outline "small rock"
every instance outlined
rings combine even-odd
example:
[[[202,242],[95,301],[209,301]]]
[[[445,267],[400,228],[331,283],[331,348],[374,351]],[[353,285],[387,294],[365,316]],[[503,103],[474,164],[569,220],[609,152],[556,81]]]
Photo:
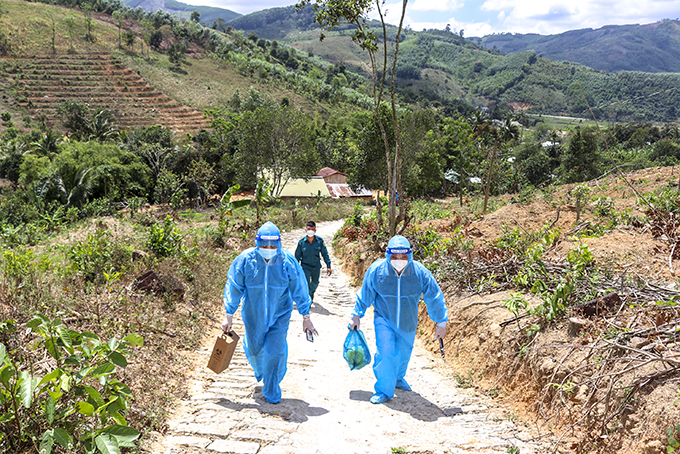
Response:
[[[567,332],[570,337],[575,337],[579,335],[579,334],[585,326],[586,320],[574,317],[570,317]]]
[[[589,389],[586,385],[582,385],[578,388],[578,392],[574,395],[575,396],[571,399],[575,402],[579,404],[583,404],[586,400],[588,397],[588,393]]]
[[[654,454],[659,453],[665,450],[662,442],[658,440],[651,440],[644,448],[643,453],[646,454]]]
[[[648,338],[645,338],[636,336],[630,339],[630,343],[631,347],[639,349],[649,344],[650,342]]]
[[[552,374],[554,369],[554,362],[555,362],[552,358],[546,357],[542,362],[540,368],[542,375],[547,376]]]
[[[496,323],[492,323],[489,327],[489,332],[497,339],[501,337],[501,333],[502,329],[499,324]]]

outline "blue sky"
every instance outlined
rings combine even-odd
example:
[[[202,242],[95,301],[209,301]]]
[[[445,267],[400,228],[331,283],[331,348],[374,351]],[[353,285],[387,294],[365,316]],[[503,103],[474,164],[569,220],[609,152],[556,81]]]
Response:
[[[426,28],[444,29],[447,24],[456,32],[464,31],[464,37],[475,37],[495,33],[538,33],[543,35],[560,33],[565,31],[586,28],[598,28],[607,25],[642,24],[653,23],[663,19],[680,19],[680,0],[674,0],[522,0],[409,0],[405,23],[415,30]],[[225,8],[243,14],[274,7],[286,6],[296,4],[288,0],[179,0],[184,3]],[[388,22],[398,24],[402,3],[386,0]]]

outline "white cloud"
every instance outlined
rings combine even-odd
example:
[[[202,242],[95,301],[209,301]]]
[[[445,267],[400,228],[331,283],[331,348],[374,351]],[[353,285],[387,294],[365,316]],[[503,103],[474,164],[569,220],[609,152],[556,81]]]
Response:
[[[407,6],[407,10],[418,11],[444,11],[451,12],[457,10],[463,6],[463,1],[455,0],[416,0],[409,6]]]
[[[421,31],[425,29],[435,29],[444,30],[448,24],[450,29],[456,33],[464,29],[464,36],[482,36],[493,33],[496,30],[487,22],[472,22],[460,21],[451,15],[447,18],[439,12],[435,14],[429,15],[423,20],[414,20],[410,12],[419,12],[407,6],[406,14],[404,20],[404,26],[408,26],[415,31]],[[383,11],[387,10],[387,14],[385,18],[387,23],[397,25],[400,19],[402,2],[386,4]],[[369,16],[373,19],[380,19],[374,10]],[[449,1],[448,3],[458,3],[462,5],[462,2],[453,2]],[[424,15],[418,14],[419,18]],[[429,18],[435,19],[430,21]]]
[[[597,1],[589,0],[544,0],[540,1],[512,0],[486,0],[481,7],[482,11],[498,12],[499,22],[495,28],[500,31],[527,33],[553,34],[575,29],[590,28],[599,28],[606,25],[617,24],[642,24],[655,22],[663,18],[677,18],[680,14],[680,3],[675,0],[601,0]]]
[[[473,0],[409,0],[405,25],[410,25],[412,29],[434,28],[443,29],[449,23],[452,30],[465,30],[465,36],[482,36],[486,34],[503,32],[552,34],[561,33],[568,30],[587,28],[599,28],[606,25],[641,24],[652,23],[665,18],[673,19],[680,18],[680,1],[676,0],[486,0],[482,3]],[[243,14],[275,7],[295,5],[296,0],[179,0],[191,4],[222,7]],[[389,24],[398,24],[402,8],[402,0],[388,0],[383,6],[387,13],[386,19]],[[378,18],[375,12],[370,17]]]

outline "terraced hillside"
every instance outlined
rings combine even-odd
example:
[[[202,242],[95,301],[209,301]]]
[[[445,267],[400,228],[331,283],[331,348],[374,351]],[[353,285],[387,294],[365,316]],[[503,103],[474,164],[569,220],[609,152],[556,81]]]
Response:
[[[118,62],[109,54],[73,55],[0,58],[0,74],[7,74],[18,104],[24,107],[33,119],[43,118],[48,126],[54,127],[59,122],[55,116],[57,105],[66,100],[79,100],[87,104],[91,110],[108,109],[116,118],[121,129],[159,124],[179,132],[195,132],[208,125],[208,120],[198,111],[186,106],[152,88],[135,72]]]

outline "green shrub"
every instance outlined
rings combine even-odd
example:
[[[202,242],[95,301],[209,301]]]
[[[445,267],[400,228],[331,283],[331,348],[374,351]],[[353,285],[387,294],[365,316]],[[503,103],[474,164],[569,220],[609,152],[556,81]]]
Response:
[[[69,259],[71,270],[84,277],[85,280],[91,282],[104,282],[105,278],[104,273],[112,274],[110,273],[124,271],[131,258],[131,251],[112,240],[111,235],[103,229],[98,229],[94,234],[90,234],[85,241],[76,242],[67,252],[67,258]]]
[[[409,207],[412,214],[416,220],[420,222],[437,219],[444,219],[452,216],[451,210],[443,207],[437,203],[426,202],[426,201],[420,199],[412,201]]]
[[[3,265],[5,282],[14,284],[14,288],[20,287],[25,279],[30,278],[33,274],[35,270],[35,266],[33,262],[33,251],[29,250],[25,252],[20,252],[11,250],[3,253]]]
[[[140,435],[137,430],[127,425],[124,415],[129,402],[133,397],[130,389],[116,378],[116,370],[127,366],[126,356],[131,345],[141,346],[144,340],[134,333],[119,341],[115,337],[104,343],[94,333],[74,331],[68,328],[58,319],[50,320],[42,315],[37,315],[25,325],[30,328],[33,347],[45,353],[39,357],[42,366],[38,367],[22,348],[8,349],[5,343],[0,343],[0,434],[0,452],[39,452],[48,454],[59,445],[67,452],[109,453],[120,452],[120,447],[134,447],[134,442]],[[3,339],[8,338],[7,331],[17,331],[12,321],[0,322],[0,333]],[[48,372],[41,376],[38,370]]]
[[[182,239],[181,235],[177,230],[174,222],[168,214],[165,219],[162,226],[155,224],[151,225],[146,244],[147,248],[158,257],[167,257],[177,255],[183,252]]]

